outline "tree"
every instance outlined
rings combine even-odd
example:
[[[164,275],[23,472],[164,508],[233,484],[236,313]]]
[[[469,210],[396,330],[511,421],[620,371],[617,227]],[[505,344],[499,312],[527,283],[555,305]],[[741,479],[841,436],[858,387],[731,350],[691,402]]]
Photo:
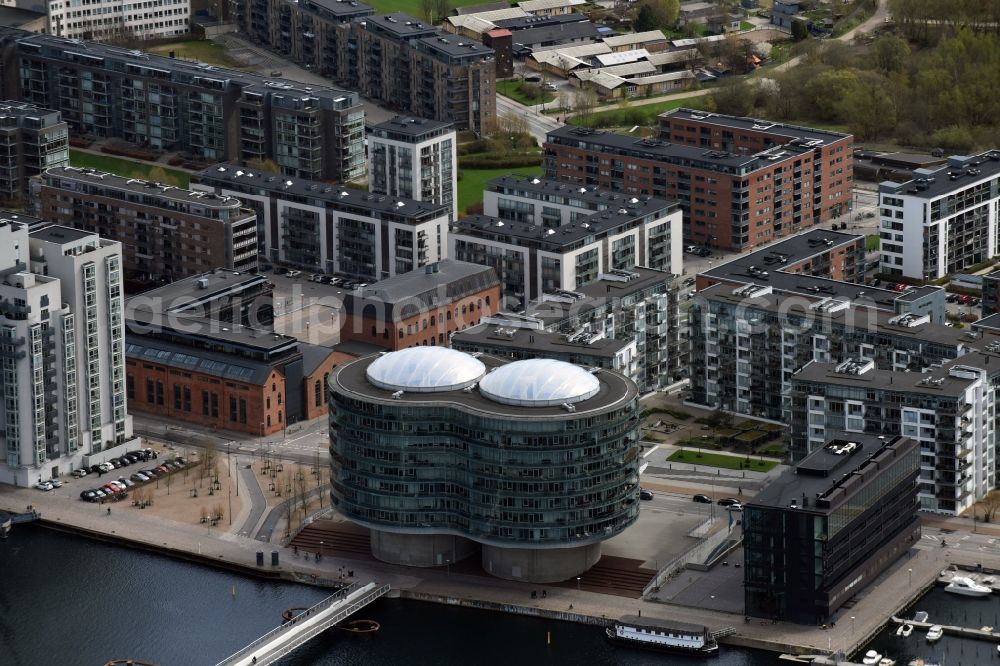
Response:
[[[840,105],[842,116],[848,120],[853,133],[863,141],[876,139],[896,125],[896,110],[895,105],[883,86],[884,79],[875,75],[868,75],[860,78],[858,86],[846,98],[842,99]]]
[[[792,21],[791,28],[791,32],[792,36],[795,41],[801,41],[807,39],[809,35],[808,27],[804,21],[796,19]]]
[[[450,0],[433,0],[434,11],[435,11],[437,22],[440,22],[450,15],[451,11],[451,4]]]
[[[573,105],[574,110],[578,116],[585,118],[589,116],[592,112],[597,103],[597,96],[595,91],[589,88],[584,88],[577,91],[574,96]]]
[[[420,6],[421,10],[421,14],[426,21],[433,22],[434,18],[434,10],[435,0],[421,0]]]
[[[675,25],[679,11],[679,0],[641,0],[637,9],[634,27],[636,31],[642,31],[671,28]]]
[[[984,522],[991,522],[1000,508],[1000,491],[992,490],[978,502],[983,511],[983,518]]]
[[[910,59],[910,47],[906,41],[893,35],[886,35],[877,39],[872,46],[871,57],[876,68],[884,74],[889,74],[902,72]]]
[[[751,83],[744,78],[731,76],[723,79],[713,96],[716,110],[721,113],[742,116],[749,116],[753,114],[756,91]]]

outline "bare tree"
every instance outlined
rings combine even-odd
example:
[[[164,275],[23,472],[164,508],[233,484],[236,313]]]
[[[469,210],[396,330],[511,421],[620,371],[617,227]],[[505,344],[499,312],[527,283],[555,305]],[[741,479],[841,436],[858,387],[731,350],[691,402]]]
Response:
[[[435,0],[421,0],[420,6],[421,10],[421,14],[426,21],[433,22],[434,16]]]
[[[445,18],[449,16],[452,8],[450,0],[433,0],[434,9],[436,16],[437,22],[442,22]]]
[[[583,88],[575,92],[574,99],[574,110],[578,116],[585,118],[591,115],[597,104],[597,94],[592,88]]]
[[[1000,491],[995,490],[991,491],[979,501],[979,506],[981,506],[983,510],[983,516],[984,522],[992,522],[993,519],[998,511],[1000,511]]]

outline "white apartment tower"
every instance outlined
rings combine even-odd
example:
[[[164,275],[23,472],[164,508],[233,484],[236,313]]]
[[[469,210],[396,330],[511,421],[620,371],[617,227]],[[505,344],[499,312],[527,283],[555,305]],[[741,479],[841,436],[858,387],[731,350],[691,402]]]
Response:
[[[153,39],[178,36],[189,33],[190,0],[135,0],[131,2],[118,2],[111,0],[97,0],[93,2],[77,0],[55,0],[48,3],[49,33],[56,36],[107,42],[124,39]]]
[[[371,192],[446,205],[451,211],[451,221],[457,220],[457,168],[456,133],[451,123],[408,117],[397,116],[390,120],[373,126],[367,136],[369,156],[369,188]]]
[[[125,400],[123,296],[120,244],[100,239],[97,235],[55,225],[30,233],[25,226],[10,220],[0,220],[0,380],[5,455],[0,464],[0,482],[27,486],[122,454],[134,440]]]
[[[1000,253],[1000,150],[995,149],[977,155],[949,157],[947,165],[934,169],[918,169],[914,171],[914,179],[902,184],[886,182],[880,184],[879,193],[881,253],[880,272],[924,280],[936,280],[980,264]]]

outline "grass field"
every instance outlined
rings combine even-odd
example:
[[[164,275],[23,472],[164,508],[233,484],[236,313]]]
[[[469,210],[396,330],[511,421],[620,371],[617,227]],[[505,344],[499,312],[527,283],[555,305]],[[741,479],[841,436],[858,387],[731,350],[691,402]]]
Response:
[[[70,149],[70,162],[71,166],[86,168],[92,168],[114,174],[131,178],[148,179],[151,172],[156,171],[154,179],[160,182],[166,183],[181,187],[188,187],[190,180],[190,175],[185,172],[165,167],[155,166],[109,155],[98,155]]]
[[[512,174],[523,175],[537,175],[542,173],[542,169],[539,165],[530,167],[487,169],[460,169],[461,179],[458,183],[458,208],[460,215],[471,205],[482,201],[485,184],[490,179]]]
[[[680,98],[657,103],[642,105],[637,105],[594,113],[586,116],[575,116],[568,119],[568,124],[590,127],[630,127],[634,125],[650,126],[656,124],[656,115],[681,107],[699,109],[704,108],[707,95],[700,95]]]
[[[529,106],[546,103],[553,101],[555,97],[550,91],[541,91],[541,97],[528,98],[521,90],[522,81],[496,81],[496,92],[523,104]]]
[[[154,46],[148,50],[151,52],[162,55],[168,55],[172,50],[178,58],[193,60],[215,65],[238,68],[241,64],[227,55],[225,47],[208,40],[187,40]]]
[[[678,449],[666,459],[670,462],[680,462],[735,470],[746,469],[751,469],[755,471],[768,471],[777,465],[777,461],[763,460],[751,458],[748,462],[746,457],[704,452],[700,453],[694,450],[684,449]]]

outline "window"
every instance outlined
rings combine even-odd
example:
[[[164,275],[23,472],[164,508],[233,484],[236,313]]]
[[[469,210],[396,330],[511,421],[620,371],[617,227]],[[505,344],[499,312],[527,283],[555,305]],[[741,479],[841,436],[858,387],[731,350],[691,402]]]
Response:
[[[322,386],[321,381],[317,379],[315,382],[314,391],[314,407],[320,407],[322,403]]]
[[[202,405],[202,414],[207,416],[210,413],[209,408],[209,393],[205,390],[201,391]]]
[[[127,398],[131,399],[135,399],[135,384],[133,375],[127,375]]]
[[[239,398],[239,421],[242,425],[247,423],[247,401],[243,398]]]
[[[404,331],[401,327],[398,331],[398,335],[399,339],[402,339],[404,336]]]
[[[218,394],[213,392],[211,395],[211,416],[218,418],[219,414]]]
[[[146,402],[150,404],[155,404],[154,389],[154,382],[150,379],[146,379]]]
[[[235,422],[238,420],[237,404],[237,400],[234,396],[230,396],[229,402],[230,416],[230,421]]]
[[[278,423],[282,423],[283,422],[282,418],[282,412],[280,409],[277,414],[277,417]]]
[[[282,404],[282,394],[280,393],[278,393],[277,398],[277,404],[280,405]]]
[[[181,397],[181,385],[175,384],[173,388],[174,402],[174,409],[179,410],[181,409],[182,400]]]
[[[450,321],[452,318],[452,314],[450,310],[446,312],[446,320]]]
[[[156,404],[161,406],[165,405],[164,389],[164,385],[162,381],[156,381]]]
[[[192,410],[192,405],[191,390],[189,386],[183,386],[183,407],[184,411],[191,412]]]

